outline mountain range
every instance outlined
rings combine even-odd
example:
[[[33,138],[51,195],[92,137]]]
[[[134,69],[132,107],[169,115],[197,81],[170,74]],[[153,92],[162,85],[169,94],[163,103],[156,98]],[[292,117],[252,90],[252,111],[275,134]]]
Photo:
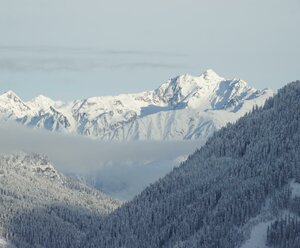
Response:
[[[125,94],[114,96],[93,97],[82,100],[77,100],[69,102],[56,101],[41,95],[29,101],[25,102],[12,91],[8,91],[0,96],[0,121],[12,120],[30,127],[94,137],[103,140],[121,141],[144,140],[187,140],[200,139],[205,140],[212,135],[214,131],[220,128],[229,122],[233,122],[248,112],[256,105],[261,106],[273,93],[270,89],[258,90],[248,85],[243,79],[225,79],[212,70],[207,70],[199,76],[192,76],[187,74],[176,77],[167,81],[155,90],[134,94]]]
[[[300,121],[300,81],[290,84],[279,90],[275,96],[267,100],[263,107],[255,108],[233,124],[229,124],[215,133],[205,144],[171,172],[146,188],[143,192],[127,203],[121,204],[90,188],[77,181],[66,177],[57,172],[47,159],[39,155],[22,155],[4,156],[0,160],[0,245],[22,247],[43,247],[47,248],[78,247],[94,248],[98,247],[155,248],[192,248],[196,247],[219,248],[298,248],[300,240]]]

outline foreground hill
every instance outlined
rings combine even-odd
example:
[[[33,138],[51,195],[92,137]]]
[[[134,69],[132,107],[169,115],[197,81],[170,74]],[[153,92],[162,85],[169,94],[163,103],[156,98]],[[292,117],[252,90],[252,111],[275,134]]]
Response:
[[[18,155],[2,156],[0,159],[0,247],[10,247],[8,240],[13,242],[15,246],[24,248],[27,247],[82,247],[82,240],[84,240],[87,230],[97,222],[101,222],[101,218],[116,209],[121,204],[117,201],[113,200],[99,192],[91,189],[79,182],[68,178],[58,173],[47,159],[39,155],[30,155],[20,154]]]
[[[263,108],[257,109],[241,119],[234,125],[229,125],[218,132],[199,150],[189,157],[189,159],[164,178],[146,189],[139,196],[110,215],[104,222],[99,224],[99,230],[91,235],[88,247],[146,247],[183,247],[187,248],[198,247],[215,248],[252,247],[265,247],[298,248],[300,241],[300,108],[300,82],[295,82],[281,89],[273,99],[268,100]]]
[[[104,140],[122,141],[137,140],[181,140],[200,139],[204,142],[216,130],[228,123],[236,120],[257,105],[261,106],[267,98],[273,95],[272,91],[267,89],[261,91],[249,86],[246,82],[240,79],[226,79],[218,75],[211,69],[198,76],[184,75],[168,80],[155,90],[134,94],[125,94],[117,96],[94,97],[83,100],[79,100],[66,103],[41,96],[35,98],[28,102],[24,102],[14,92],[10,91],[0,96],[0,121],[14,120],[27,126],[54,131],[58,131],[95,137]]]

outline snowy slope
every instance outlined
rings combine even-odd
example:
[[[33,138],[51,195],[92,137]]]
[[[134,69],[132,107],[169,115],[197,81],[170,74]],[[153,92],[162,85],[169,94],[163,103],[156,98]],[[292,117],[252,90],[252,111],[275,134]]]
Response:
[[[28,102],[24,102],[14,93],[10,91],[0,96],[0,120],[15,120],[27,126],[50,130],[96,137],[105,140],[123,141],[136,140],[159,140],[206,139],[217,129],[223,126],[228,122],[233,122],[257,105],[261,106],[267,98],[273,95],[272,91],[267,89],[261,91],[251,87],[244,81],[240,79],[226,79],[218,75],[212,70],[208,70],[199,76],[184,75],[168,80],[155,90],[134,94],[126,94],[115,96],[95,97],[66,103],[55,101],[43,96],[39,96]]]

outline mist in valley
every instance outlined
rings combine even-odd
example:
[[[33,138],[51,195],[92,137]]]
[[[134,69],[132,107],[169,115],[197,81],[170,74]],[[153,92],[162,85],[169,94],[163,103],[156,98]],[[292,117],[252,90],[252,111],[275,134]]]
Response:
[[[187,158],[187,156],[201,146],[200,141],[140,141],[119,143],[107,141],[102,141],[85,137],[75,136],[59,133],[54,133],[47,131],[27,128],[15,123],[11,122],[0,125],[0,153],[5,154],[22,152],[29,153],[37,153],[47,156],[54,165],[56,169],[66,175],[79,178],[79,179],[113,197],[123,200],[130,200],[147,186],[165,175]]]

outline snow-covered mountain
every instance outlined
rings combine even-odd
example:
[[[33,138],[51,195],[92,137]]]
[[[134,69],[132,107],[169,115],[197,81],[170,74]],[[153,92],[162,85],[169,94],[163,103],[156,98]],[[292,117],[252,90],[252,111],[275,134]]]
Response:
[[[226,79],[218,75],[212,70],[208,70],[199,76],[184,75],[168,80],[155,90],[134,94],[126,94],[115,96],[93,97],[83,100],[78,100],[66,103],[53,100],[44,96],[39,96],[28,102],[24,102],[12,91],[7,92],[0,96],[0,117],[1,121],[14,120],[27,126],[46,129],[52,131],[58,131],[95,137],[105,140],[123,141],[136,140],[161,140],[206,139],[217,129],[223,126],[228,122],[233,122],[257,105],[261,106],[273,93],[270,89],[258,90],[249,86],[246,82],[240,79]]]

